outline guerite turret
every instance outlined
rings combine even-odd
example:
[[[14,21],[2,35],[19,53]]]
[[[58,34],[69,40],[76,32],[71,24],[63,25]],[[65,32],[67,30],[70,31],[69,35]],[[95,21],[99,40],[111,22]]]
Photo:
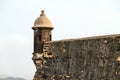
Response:
[[[36,72],[34,78],[34,80],[37,80],[38,76],[39,78],[39,74],[38,70],[40,66],[42,61],[41,57],[43,54],[43,46],[44,42],[49,41],[53,40],[52,39],[52,35],[51,30],[52,32],[53,27],[50,20],[47,18],[44,10],[42,10],[40,16],[36,19],[32,28],[34,31],[34,50],[32,60],[33,58],[34,63],[36,66],[37,71]]]

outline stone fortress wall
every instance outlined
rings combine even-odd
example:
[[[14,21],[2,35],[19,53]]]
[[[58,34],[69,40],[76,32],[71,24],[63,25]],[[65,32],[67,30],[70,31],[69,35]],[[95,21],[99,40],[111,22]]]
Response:
[[[40,16],[36,19],[32,28],[34,32],[34,47],[33,56],[32,58],[34,63],[36,67],[36,71],[33,80],[120,80],[120,34],[116,35],[103,36],[93,37],[78,39],[72,39],[56,41],[52,41],[52,31],[54,28],[51,23],[51,22],[47,17],[44,11],[45,10],[42,10]]]
[[[94,37],[79,39],[72,39],[57,41],[52,41],[44,43],[43,48],[43,56],[41,56],[44,61],[40,70],[40,72],[45,74],[45,80],[120,80],[120,35],[111,35],[107,36],[102,36]]]

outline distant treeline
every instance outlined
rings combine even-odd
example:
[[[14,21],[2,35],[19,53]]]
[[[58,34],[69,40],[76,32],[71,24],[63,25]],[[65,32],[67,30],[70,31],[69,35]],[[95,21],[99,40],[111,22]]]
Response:
[[[0,78],[0,80],[26,80],[23,78],[16,78],[12,77],[8,77],[6,78]]]

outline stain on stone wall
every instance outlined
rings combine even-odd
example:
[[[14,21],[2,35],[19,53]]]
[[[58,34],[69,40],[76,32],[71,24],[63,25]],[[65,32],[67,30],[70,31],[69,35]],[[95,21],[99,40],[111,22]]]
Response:
[[[109,35],[111,36],[93,37],[92,38],[76,39],[69,40],[53,41],[44,43],[43,50],[43,56],[44,64],[41,66],[43,66],[40,70],[40,72],[45,74],[45,80],[120,80],[120,35]]]

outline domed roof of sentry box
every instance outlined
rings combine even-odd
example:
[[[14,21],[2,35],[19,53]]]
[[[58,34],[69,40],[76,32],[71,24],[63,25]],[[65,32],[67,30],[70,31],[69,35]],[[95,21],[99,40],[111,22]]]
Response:
[[[53,28],[50,20],[47,18],[45,12],[44,14],[44,10],[42,10],[40,16],[35,20],[34,25],[32,28],[38,28],[36,27],[41,28]]]

